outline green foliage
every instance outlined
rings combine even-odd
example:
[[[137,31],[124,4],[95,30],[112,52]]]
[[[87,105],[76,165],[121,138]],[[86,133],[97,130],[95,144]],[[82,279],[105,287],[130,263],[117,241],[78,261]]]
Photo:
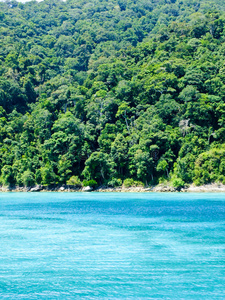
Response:
[[[12,167],[8,165],[4,165],[2,169],[1,170],[2,175],[1,176],[1,181],[4,186],[9,186],[16,182],[15,181],[14,179]]]
[[[72,186],[81,187],[82,185],[82,183],[78,176],[74,176],[74,175],[70,177],[70,179],[65,183],[68,185]]]
[[[124,187],[142,187],[144,186],[143,182],[139,181],[136,181],[131,178],[126,178],[128,179],[125,179],[123,183]]]
[[[132,178],[128,178],[124,180],[123,185],[126,187],[130,187],[134,186],[134,180]]]
[[[178,189],[182,188],[183,186],[184,188],[185,182],[180,178],[175,177],[172,179],[172,183],[173,187],[177,188]]]
[[[94,180],[92,179],[90,180],[83,180],[82,185],[85,187],[90,186],[91,187],[95,187],[99,184]]]
[[[167,161],[163,159],[162,161],[161,159],[157,165],[156,171],[157,170],[159,172],[165,172],[167,170],[168,166],[168,165]]]
[[[201,153],[197,158],[195,162],[194,175],[195,173],[194,182],[197,186],[198,185],[210,183],[215,182],[224,182],[225,166],[225,152],[224,145],[225,147],[224,143],[220,148],[213,148],[206,152]]]
[[[28,170],[27,170],[22,174],[21,178],[24,186],[29,186],[29,187],[34,185],[35,183],[34,175],[33,172],[32,172]]]
[[[90,157],[86,160],[85,165],[86,165],[83,171],[82,175],[89,180],[91,179],[89,178],[93,178],[97,181],[100,182],[108,178],[109,178],[111,164],[109,158],[107,154],[100,152],[93,152]]]
[[[118,187],[122,186],[122,180],[119,178],[113,178],[108,182],[108,186],[111,187]]]
[[[0,3],[0,180],[3,185],[63,184],[80,185],[80,177],[86,181],[94,180],[98,185],[121,186],[123,180],[125,186],[146,185],[171,180],[175,187],[180,188],[185,184],[193,182],[200,184],[225,181],[224,155],[221,145],[225,144],[225,30],[225,6],[222,0],[209,1],[203,0],[196,5],[196,1],[186,0],[180,2],[159,0],[149,2],[144,0],[111,2],[103,0],[90,3],[83,1],[54,1],[47,3],[46,1],[21,3],[4,1]]]
[[[38,169],[35,174],[35,181],[37,184],[41,184],[42,180],[41,170],[39,169]]]
[[[42,166],[40,170],[42,179],[41,183],[44,185],[49,185],[55,183],[55,179],[56,177],[54,172],[51,166],[49,165],[51,164],[47,164],[47,165],[43,167]]]

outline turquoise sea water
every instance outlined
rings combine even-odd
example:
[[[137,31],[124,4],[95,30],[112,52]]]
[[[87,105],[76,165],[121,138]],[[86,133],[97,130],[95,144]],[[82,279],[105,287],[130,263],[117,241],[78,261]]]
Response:
[[[198,194],[110,193],[0,193],[0,299],[98,299],[211,299],[225,299],[225,194]]]

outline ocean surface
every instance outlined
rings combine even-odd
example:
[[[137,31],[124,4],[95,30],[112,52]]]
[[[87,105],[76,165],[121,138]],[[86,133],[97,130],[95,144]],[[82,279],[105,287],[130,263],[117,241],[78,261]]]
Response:
[[[202,299],[225,299],[225,194],[142,193],[7,193],[0,193],[0,299],[40,299],[141,299]]]

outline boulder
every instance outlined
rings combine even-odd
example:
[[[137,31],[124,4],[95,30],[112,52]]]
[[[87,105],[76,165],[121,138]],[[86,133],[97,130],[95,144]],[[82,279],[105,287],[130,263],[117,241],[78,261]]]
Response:
[[[29,190],[31,192],[37,192],[41,191],[43,187],[39,185],[38,185],[34,187]]]
[[[85,187],[83,187],[82,192],[91,192],[93,189],[93,187],[87,186]]]

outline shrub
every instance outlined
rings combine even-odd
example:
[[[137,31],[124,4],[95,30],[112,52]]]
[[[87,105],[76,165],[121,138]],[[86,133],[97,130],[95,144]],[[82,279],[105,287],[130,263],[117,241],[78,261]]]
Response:
[[[144,187],[144,183],[141,181],[134,181],[134,186],[139,187]]]
[[[122,186],[122,180],[119,178],[113,178],[108,182],[108,186],[113,187],[117,187]]]
[[[217,179],[217,182],[220,183],[221,183],[225,182],[225,176],[221,175],[219,175]]]
[[[130,187],[134,186],[134,180],[132,178],[129,178],[125,179],[123,183],[124,187]]]
[[[22,174],[21,178],[24,186],[33,186],[35,183],[34,177],[34,173],[29,170],[27,170]]]
[[[194,180],[193,184],[194,182],[194,185],[199,186],[201,185],[201,181],[200,178],[196,178],[198,179]]]
[[[174,179],[173,177],[172,184],[175,188],[180,188],[184,187],[185,183],[184,182],[181,178],[175,177]]]
[[[84,180],[82,183],[82,184],[85,188],[87,186],[94,187],[98,185],[96,181],[94,180]]]
[[[144,186],[143,182],[139,181],[135,181],[131,178],[126,178],[128,179],[125,179],[123,183],[124,187],[128,187],[137,186],[135,187],[139,186],[143,187]]]
[[[163,176],[159,178],[159,184],[162,184],[167,182],[168,180],[164,177]]]
[[[80,187],[82,186],[82,183],[78,176],[71,176],[70,179],[65,183],[68,185]]]

